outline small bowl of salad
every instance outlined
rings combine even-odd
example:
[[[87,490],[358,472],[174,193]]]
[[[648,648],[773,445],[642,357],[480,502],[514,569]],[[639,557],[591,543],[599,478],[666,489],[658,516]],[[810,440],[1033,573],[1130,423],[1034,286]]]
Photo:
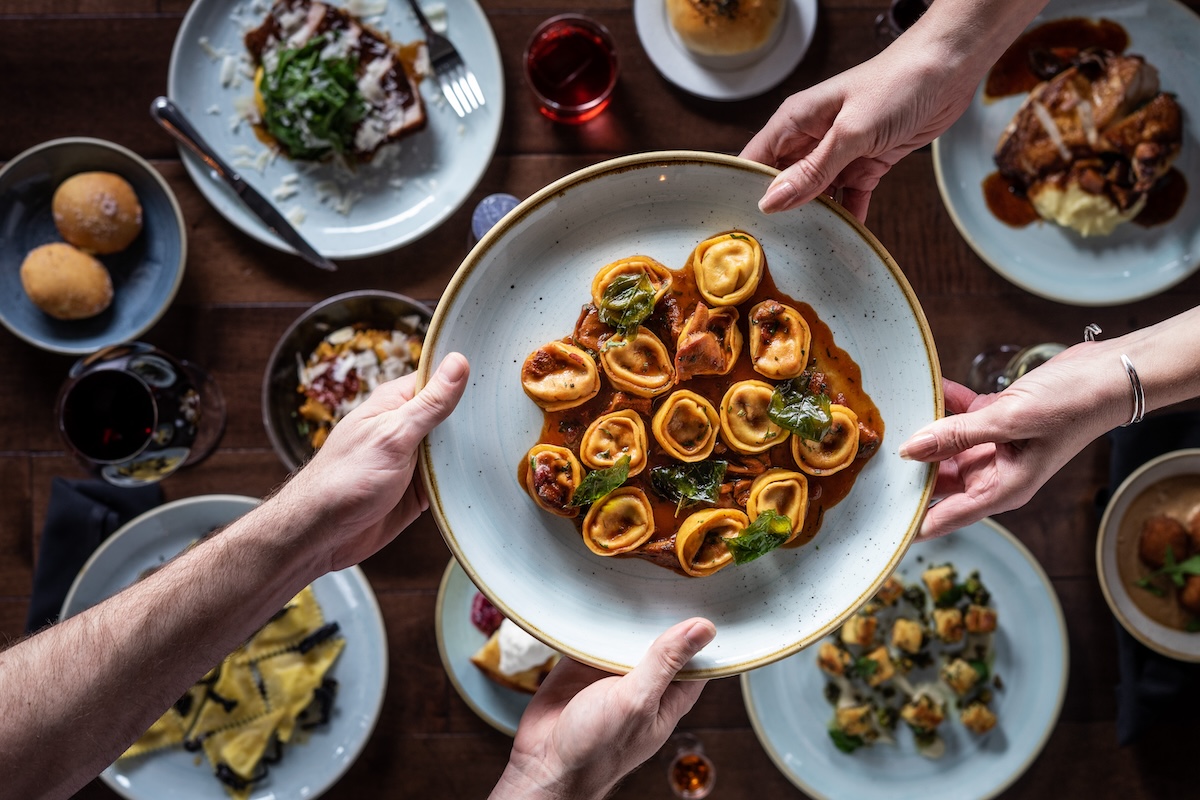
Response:
[[[312,306],[290,325],[270,355],[262,386],[262,410],[264,426],[276,452],[289,470],[297,470],[319,449],[334,426],[365,399],[377,385],[415,371],[420,358],[424,336],[433,312],[428,306],[400,294],[377,290],[363,290],[333,296]]]

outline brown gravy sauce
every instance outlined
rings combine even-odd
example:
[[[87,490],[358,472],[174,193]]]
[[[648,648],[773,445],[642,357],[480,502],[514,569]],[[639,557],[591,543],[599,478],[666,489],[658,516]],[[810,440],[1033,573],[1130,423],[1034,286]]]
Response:
[[[1031,57],[1040,52],[1048,52],[1067,62],[1082,50],[1097,47],[1121,54],[1129,45],[1129,36],[1122,26],[1107,19],[1065,18],[1045,23],[1025,33],[1016,40],[994,65],[986,78],[984,98],[988,101],[1029,92],[1041,81],[1030,66]]]
[[[1168,478],[1147,488],[1130,504],[1118,528],[1116,548],[1116,556],[1120,578],[1134,602],[1145,614],[1158,623],[1179,630],[1185,630],[1191,616],[1175,600],[1175,586],[1168,577],[1159,576],[1151,580],[1163,593],[1163,598],[1136,585],[1136,581],[1150,576],[1154,570],[1142,562],[1137,551],[1143,525],[1148,518],[1161,514],[1173,517],[1185,525],[1193,511],[1200,506],[1200,474]]]
[[[797,309],[811,330],[810,367],[825,373],[830,398],[843,394],[846,405],[856,413],[860,422],[878,435],[881,446],[884,434],[884,423],[876,405],[862,388],[861,370],[845,351],[835,345],[830,328],[822,321],[811,306],[780,291],[765,264],[763,278],[753,296],[737,306],[744,343],[732,371],[724,376],[696,376],[670,390],[688,389],[708,399],[718,411],[726,390],[737,381],[754,380],[776,383],[755,371],[749,355],[749,340],[745,335],[749,310],[759,302],[772,299]],[[691,512],[711,505],[698,503],[675,516],[676,504],[659,497],[651,487],[650,469],[677,462],[664,452],[651,431],[650,419],[643,416],[647,431],[648,458],[646,468],[623,485],[640,487],[652,504],[656,532],[635,552],[608,557],[639,557],[683,574],[674,553],[675,529]],[[825,513],[848,495],[860,471],[879,448],[855,461],[838,473],[821,477],[808,476],[809,502],[804,526],[797,536],[783,547],[798,547],[811,541],[820,529]],[[544,412],[544,423],[538,442],[566,447],[579,458],[578,440],[588,425],[607,410],[615,391],[601,369],[602,387],[596,397],[577,407],[555,412]],[[674,296],[686,320],[701,299],[688,258],[688,266],[672,271],[672,286],[668,294]],[[770,458],[771,466],[799,471],[791,452],[791,436],[761,455]],[[665,343],[673,358],[676,343],[657,312],[644,325]],[[523,457],[517,469],[517,480],[523,492],[528,461]],[[738,453],[731,451],[722,456],[716,452],[709,458],[725,460],[737,459]],[[572,520],[580,535],[585,514],[581,513]],[[654,409],[672,393],[668,392],[654,399]],[[723,435],[718,431],[718,450],[722,447]],[[727,472],[726,481],[739,477]],[[569,333],[562,341],[572,341]]]

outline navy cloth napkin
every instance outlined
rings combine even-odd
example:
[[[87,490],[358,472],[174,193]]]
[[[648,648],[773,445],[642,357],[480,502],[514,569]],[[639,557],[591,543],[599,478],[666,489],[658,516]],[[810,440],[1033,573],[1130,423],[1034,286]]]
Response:
[[[1171,720],[1195,719],[1200,710],[1200,664],[1185,663],[1154,652],[1133,638],[1120,624],[1116,623],[1118,651],[1119,682],[1117,688],[1117,735],[1120,746],[1130,744],[1154,725]],[[1110,496],[1125,478],[1148,460],[1173,450],[1200,447],[1200,414],[1185,412],[1152,417],[1138,424],[1112,431],[1109,435],[1112,446],[1109,482]]]
[[[34,576],[31,603],[25,631],[30,634],[57,620],[65,597],[79,571],[93,552],[105,539],[128,521],[163,502],[162,488],[156,484],[133,488],[120,488],[98,480],[72,480],[54,478]]]

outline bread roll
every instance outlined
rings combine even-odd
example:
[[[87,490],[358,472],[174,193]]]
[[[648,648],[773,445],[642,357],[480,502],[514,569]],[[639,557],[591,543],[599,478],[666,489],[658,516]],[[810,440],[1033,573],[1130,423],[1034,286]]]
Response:
[[[88,172],[75,175],[63,182],[55,192],[52,202],[53,218],[60,233],[66,241],[87,252],[103,255],[119,252],[130,245],[142,230],[142,209],[136,194],[130,184],[118,175],[105,172]]]
[[[22,264],[20,273],[23,287],[32,302],[48,315],[63,320],[76,320],[95,316],[109,307],[113,297],[113,286],[107,269],[95,258],[68,244],[52,243],[38,247],[29,253]]]
[[[774,41],[784,14],[784,0],[666,0],[669,20],[685,46],[700,63],[715,67],[739,68],[759,59]]]

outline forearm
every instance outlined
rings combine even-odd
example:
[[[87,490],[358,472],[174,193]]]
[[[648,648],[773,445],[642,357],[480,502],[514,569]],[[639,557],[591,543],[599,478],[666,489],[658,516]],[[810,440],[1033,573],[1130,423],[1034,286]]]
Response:
[[[936,0],[929,11],[896,43],[919,52],[936,55],[950,69],[966,71],[976,83],[1015,40],[1049,0]]]
[[[1104,363],[1106,371],[1121,388],[1123,400],[1115,411],[1118,424],[1128,421],[1132,413],[1133,390],[1120,362],[1120,354],[1126,354],[1134,366],[1145,393],[1148,411],[1153,411],[1200,396],[1200,308],[1195,308],[1154,325],[1111,340],[1099,342],[1107,358]]]
[[[287,503],[267,503],[107,601],[0,652],[0,773],[8,776],[4,792],[19,797],[66,797],[95,776],[155,721],[194,682],[238,646],[323,569],[320,561],[294,544],[304,533],[300,510]]]
[[[489,796],[489,800],[602,800],[611,794],[619,781],[607,782],[598,776],[589,779],[581,774],[552,775],[544,764],[529,764],[519,765],[510,760],[497,784]]]

